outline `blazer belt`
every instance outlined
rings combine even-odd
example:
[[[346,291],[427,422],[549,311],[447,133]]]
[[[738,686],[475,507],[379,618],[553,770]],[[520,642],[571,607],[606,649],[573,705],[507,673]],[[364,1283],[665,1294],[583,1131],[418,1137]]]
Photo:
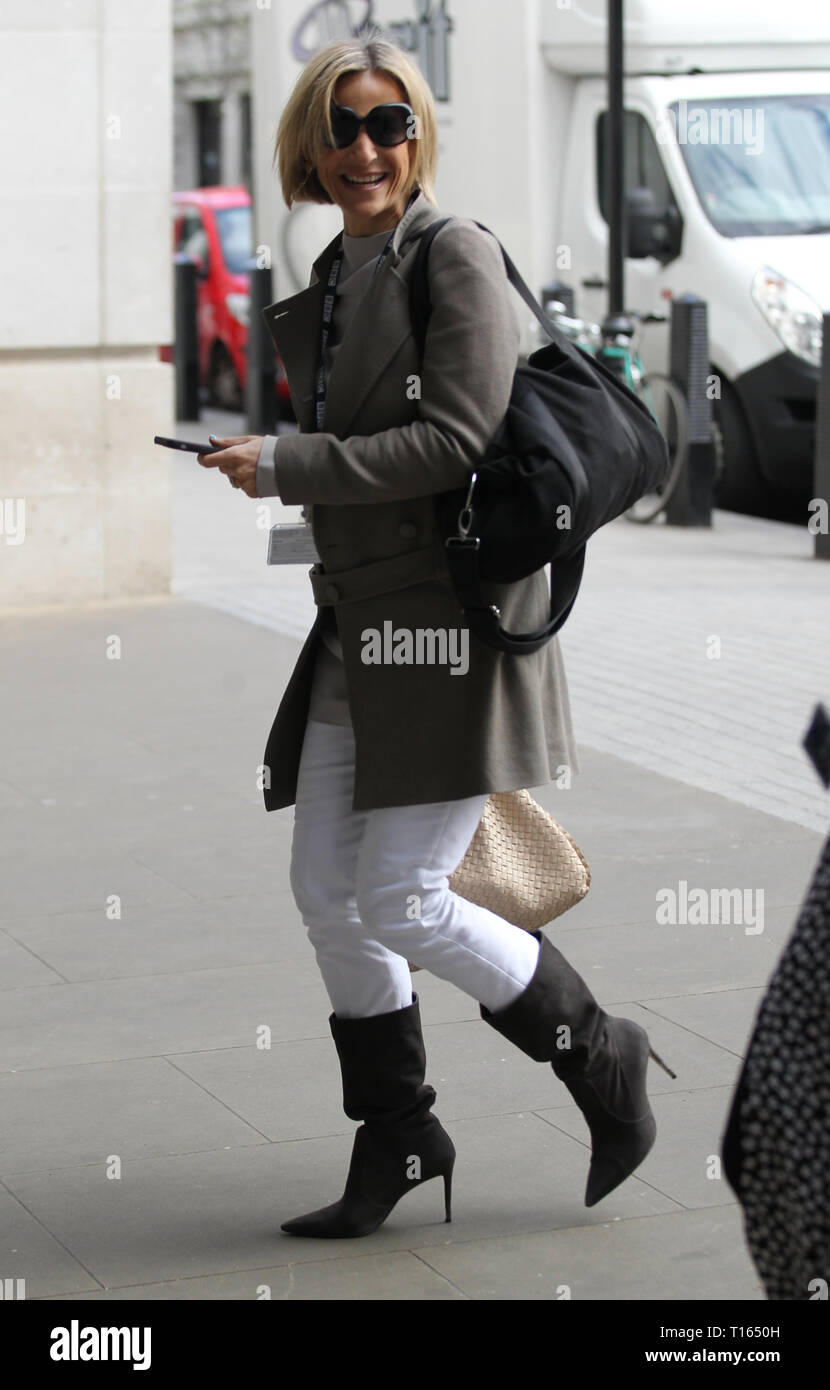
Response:
[[[361,600],[415,585],[449,574],[441,546],[430,546],[343,571],[327,573],[319,562],[309,572],[315,603],[319,606],[337,605]]]

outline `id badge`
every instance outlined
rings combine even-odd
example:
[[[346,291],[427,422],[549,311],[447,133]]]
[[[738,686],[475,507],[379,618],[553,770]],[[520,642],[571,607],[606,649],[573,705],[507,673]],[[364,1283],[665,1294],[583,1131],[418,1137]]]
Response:
[[[312,564],[320,561],[310,524],[301,524],[277,524],[270,529],[267,561],[267,565],[286,564]]]

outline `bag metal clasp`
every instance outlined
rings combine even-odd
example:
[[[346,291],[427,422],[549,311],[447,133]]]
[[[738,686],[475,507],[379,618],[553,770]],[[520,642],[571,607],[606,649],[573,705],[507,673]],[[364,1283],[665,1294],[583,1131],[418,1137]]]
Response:
[[[472,523],[473,515],[471,503],[473,490],[477,477],[477,473],[473,471],[471,478],[465,502],[463,507],[458,516],[458,531],[460,536],[465,538],[468,536]]]

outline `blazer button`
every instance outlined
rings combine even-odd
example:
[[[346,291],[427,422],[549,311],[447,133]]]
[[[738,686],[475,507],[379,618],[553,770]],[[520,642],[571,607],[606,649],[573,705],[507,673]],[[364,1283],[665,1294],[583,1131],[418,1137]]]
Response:
[[[408,539],[414,538],[417,534],[417,526],[411,522],[402,522],[399,527],[399,532],[402,537]]]
[[[340,597],[340,588],[336,585],[327,585],[324,596],[333,602],[336,602]]]

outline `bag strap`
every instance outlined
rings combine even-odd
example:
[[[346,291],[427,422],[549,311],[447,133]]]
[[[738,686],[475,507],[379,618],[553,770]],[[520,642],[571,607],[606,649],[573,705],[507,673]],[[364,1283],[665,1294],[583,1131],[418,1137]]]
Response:
[[[422,356],[427,324],[432,307],[426,265],[432,240],[440,229],[454,219],[447,217],[433,221],[421,236],[414,266],[410,294],[410,305],[414,334]],[[561,337],[560,330],[538,302],[505,249],[492,231],[475,220],[475,225],[493,237],[501,251],[508,279],[550,338],[557,339]]]
[[[524,633],[511,633],[501,626],[501,611],[488,601],[483,591],[478,558],[478,539],[473,537],[450,537],[446,543],[446,556],[455,592],[461,604],[470,628],[481,640],[497,650],[514,655],[533,654],[546,644],[564,624],[573,607],[581,581],[585,558],[585,545],[566,558],[550,562],[550,617],[548,622],[537,630]]]
[[[500,625],[500,609],[488,602],[483,590],[479,562],[479,538],[471,535],[449,537],[445,542],[445,553],[454,589],[473,633],[489,646],[512,655],[532,654],[545,645],[564,623],[571,612],[581,581],[585,557],[585,545],[565,559],[550,563],[550,620],[541,628],[528,633],[509,633]],[[436,233],[452,218],[435,219],[421,236],[410,284],[410,314],[413,333],[423,360],[427,327],[432,308],[427,269],[429,249]],[[550,337],[558,336],[558,330],[536,300],[498,239],[494,238],[501,249],[508,278]],[[492,236],[488,228],[477,222],[477,226]],[[554,599],[554,587],[559,596]]]

